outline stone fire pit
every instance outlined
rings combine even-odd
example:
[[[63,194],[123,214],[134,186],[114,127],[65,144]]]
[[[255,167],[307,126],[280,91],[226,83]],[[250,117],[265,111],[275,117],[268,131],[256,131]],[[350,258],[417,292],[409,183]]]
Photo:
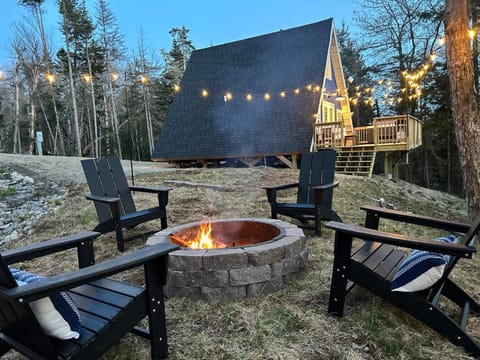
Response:
[[[239,299],[259,296],[277,291],[283,288],[292,275],[303,269],[307,265],[308,253],[306,239],[302,230],[295,225],[287,222],[275,219],[228,219],[228,220],[212,220],[212,233],[227,243],[228,247],[220,249],[195,249],[183,248],[169,254],[169,261],[168,280],[165,290],[166,296],[193,297],[209,300]],[[197,222],[162,230],[149,237],[146,245],[152,245],[162,242],[170,242],[175,243],[171,238],[172,234],[184,236],[190,232],[196,231],[201,223]],[[234,228],[240,228],[237,236],[232,233]],[[252,244],[244,240],[252,237]]]

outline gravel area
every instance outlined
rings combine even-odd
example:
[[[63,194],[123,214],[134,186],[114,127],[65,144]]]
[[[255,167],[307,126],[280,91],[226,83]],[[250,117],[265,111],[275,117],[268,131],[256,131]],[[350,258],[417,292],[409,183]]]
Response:
[[[80,183],[86,183],[80,161],[86,158],[78,157],[52,156],[46,156],[24,155],[0,153],[0,169],[14,171],[24,175],[30,176],[34,179],[42,179],[51,182],[56,182],[59,184]],[[166,163],[132,161],[134,174],[146,173],[162,171],[166,171],[171,167]],[[122,164],[125,170],[126,174],[130,173],[130,160],[123,160]]]

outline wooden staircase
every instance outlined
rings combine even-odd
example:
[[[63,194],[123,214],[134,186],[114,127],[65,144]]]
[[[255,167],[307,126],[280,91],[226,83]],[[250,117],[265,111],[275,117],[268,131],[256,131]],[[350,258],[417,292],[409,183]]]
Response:
[[[336,173],[343,174],[365,176],[371,177],[376,156],[375,145],[365,145],[363,146],[354,146],[337,148],[337,156],[335,168]]]

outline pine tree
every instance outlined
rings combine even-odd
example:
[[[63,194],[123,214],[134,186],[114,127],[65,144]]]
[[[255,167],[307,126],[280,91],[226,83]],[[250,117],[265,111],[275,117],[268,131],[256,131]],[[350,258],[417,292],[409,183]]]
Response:
[[[352,39],[348,28],[346,24],[342,22],[342,26],[337,32],[337,36],[338,44],[341,56],[343,69],[347,82],[349,98],[353,109],[353,119],[354,126],[360,126],[367,125],[372,119],[374,115],[372,106],[367,105],[365,101],[368,95],[364,91],[372,86],[372,81],[369,75],[369,71],[361,54],[360,50]]]

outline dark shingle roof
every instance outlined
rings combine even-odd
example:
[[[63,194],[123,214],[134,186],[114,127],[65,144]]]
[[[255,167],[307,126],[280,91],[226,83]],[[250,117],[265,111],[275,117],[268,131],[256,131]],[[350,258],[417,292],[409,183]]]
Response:
[[[332,28],[332,19],[239,41],[193,51],[180,86],[180,92],[176,94],[156,144],[152,160],[179,160],[233,158],[289,154],[309,151],[312,134],[313,114],[318,111],[319,92],[306,91],[305,86],[312,83],[322,87]],[[227,91],[233,94],[232,101],[224,101],[224,95]],[[263,98],[263,93],[270,93],[272,97],[268,101]],[[208,97],[201,97],[202,88],[208,91]],[[250,92],[254,98],[248,102],[245,97]],[[278,95],[282,91],[288,91],[284,99]],[[302,90],[298,96],[292,92],[297,88]]]

